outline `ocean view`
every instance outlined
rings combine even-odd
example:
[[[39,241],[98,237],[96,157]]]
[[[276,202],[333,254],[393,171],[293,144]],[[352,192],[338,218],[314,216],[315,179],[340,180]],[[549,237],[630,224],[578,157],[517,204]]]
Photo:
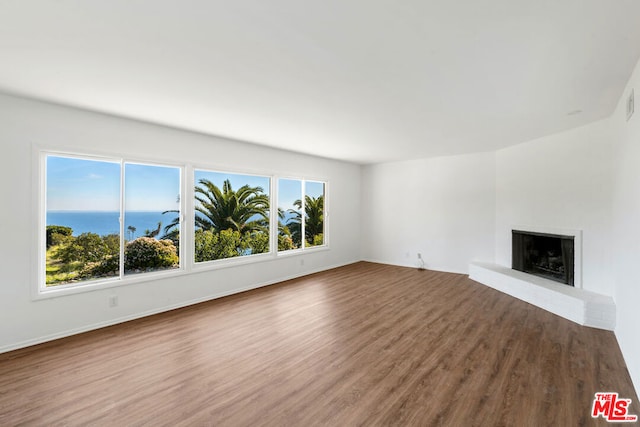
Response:
[[[46,218],[46,225],[56,225],[72,227],[74,237],[86,232],[91,232],[102,236],[106,235],[119,233],[119,212],[91,211],[48,211]],[[125,213],[125,237],[128,239],[143,236],[146,230],[157,230],[158,222],[162,222],[162,229],[158,237],[164,235],[164,227],[170,223],[178,214],[172,213],[162,214],[162,212],[151,212],[131,211]],[[131,237],[128,230],[129,225],[136,228],[135,235]],[[285,223],[289,221],[293,216],[290,212],[285,212]],[[259,216],[255,216],[251,219],[257,219]]]
[[[72,227],[74,237],[86,232],[91,232],[102,236],[110,234],[119,234],[119,212],[91,211],[48,211],[46,217],[46,225],[58,225]],[[136,228],[134,237],[139,237],[144,235],[145,230],[154,230],[158,227],[158,222],[162,222],[162,228],[169,224],[177,215],[174,213],[168,213],[163,215],[162,212],[149,212],[131,211],[125,213],[125,237],[130,238],[128,227],[132,226]],[[161,231],[159,236],[163,235],[164,230]]]

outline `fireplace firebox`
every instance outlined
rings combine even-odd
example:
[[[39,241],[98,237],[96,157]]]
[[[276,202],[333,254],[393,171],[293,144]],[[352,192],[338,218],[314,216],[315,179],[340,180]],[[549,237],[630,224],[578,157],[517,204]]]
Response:
[[[575,253],[573,236],[568,236],[517,230],[512,230],[512,265],[513,269],[559,282],[567,285],[574,286],[574,264]]]

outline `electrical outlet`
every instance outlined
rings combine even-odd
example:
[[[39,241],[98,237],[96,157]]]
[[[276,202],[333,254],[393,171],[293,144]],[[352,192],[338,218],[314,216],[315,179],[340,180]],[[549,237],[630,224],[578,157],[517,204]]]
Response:
[[[113,308],[118,306],[118,296],[114,295],[109,297],[109,307]]]

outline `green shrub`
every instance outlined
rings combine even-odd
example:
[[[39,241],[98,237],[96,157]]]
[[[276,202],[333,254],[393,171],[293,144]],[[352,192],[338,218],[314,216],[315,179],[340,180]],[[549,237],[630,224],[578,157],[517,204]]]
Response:
[[[53,246],[58,245],[65,242],[68,238],[72,236],[73,231],[70,227],[55,225],[50,225],[46,227],[46,245],[47,249]]]
[[[195,231],[195,258],[196,262],[200,262],[235,257],[242,255],[242,247],[241,234],[237,231],[229,229],[217,233],[211,230],[200,230]]]
[[[90,262],[85,264],[80,271],[78,275],[79,278],[86,279],[118,276],[119,272],[119,254],[115,255],[110,255],[98,262]]]
[[[316,246],[323,245],[324,243],[323,233],[320,233],[313,236],[313,241],[311,245],[312,246]]]
[[[176,248],[170,240],[158,240],[148,237],[140,237],[128,243],[125,248],[125,271],[145,271],[175,267],[179,265],[179,259]]]
[[[55,252],[55,257],[64,263],[80,262],[84,263],[95,262],[99,262],[107,255],[109,255],[109,247],[98,234],[87,232],[89,233],[83,233],[76,237],[69,237],[67,241]]]
[[[282,234],[278,235],[278,251],[284,251],[294,249],[296,249],[296,247],[291,236],[289,235],[285,235]]]
[[[264,253],[269,252],[269,235],[265,232],[247,232],[243,234],[237,231],[230,229],[224,230],[218,233],[212,230],[204,230],[200,229],[195,231],[195,261],[199,262],[230,258],[245,255]]]
[[[106,255],[119,255],[120,247],[120,238],[119,234],[111,234],[102,236],[103,243],[105,247],[104,248]]]
[[[244,254],[256,254],[265,253],[269,252],[269,235],[265,232],[256,231],[251,233],[247,232],[242,237],[242,242],[241,247]]]

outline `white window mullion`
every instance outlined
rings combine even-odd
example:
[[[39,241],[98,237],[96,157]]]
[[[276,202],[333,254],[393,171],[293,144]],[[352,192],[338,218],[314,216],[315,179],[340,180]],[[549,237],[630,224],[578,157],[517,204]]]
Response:
[[[323,231],[322,229],[323,235],[323,246],[329,246],[328,239],[329,235],[328,230],[329,215],[328,211],[329,207],[328,196],[327,198],[328,192],[328,182],[324,182],[323,189]]]
[[[191,165],[187,165],[184,170],[184,182],[180,216],[181,221],[180,228],[180,252],[181,262],[184,262],[184,267],[188,272],[192,269],[195,263],[195,246],[194,242],[195,228],[195,194],[194,169]]]
[[[38,165],[40,173],[39,178],[39,200],[38,223],[39,236],[38,243],[38,274],[37,278],[38,282],[38,292],[46,288],[46,254],[47,250],[46,233],[47,187],[47,155],[44,153],[38,153]]]
[[[301,239],[301,247],[303,250],[306,249],[306,229],[305,231],[306,223],[306,202],[305,198],[306,190],[305,185],[307,181],[303,180],[301,182]]]
[[[270,208],[269,235],[270,243],[269,247],[270,249],[270,253],[275,256],[277,254],[278,246],[279,227],[278,204],[277,178],[275,176],[271,176],[270,181],[270,197],[269,204]]]
[[[120,213],[119,217],[120,231],[120,243],[119,266],[119,279],[122,280],[124,276],[125,252],[125,183],[125,163],[123,159],[121,159],[120,164]]]

